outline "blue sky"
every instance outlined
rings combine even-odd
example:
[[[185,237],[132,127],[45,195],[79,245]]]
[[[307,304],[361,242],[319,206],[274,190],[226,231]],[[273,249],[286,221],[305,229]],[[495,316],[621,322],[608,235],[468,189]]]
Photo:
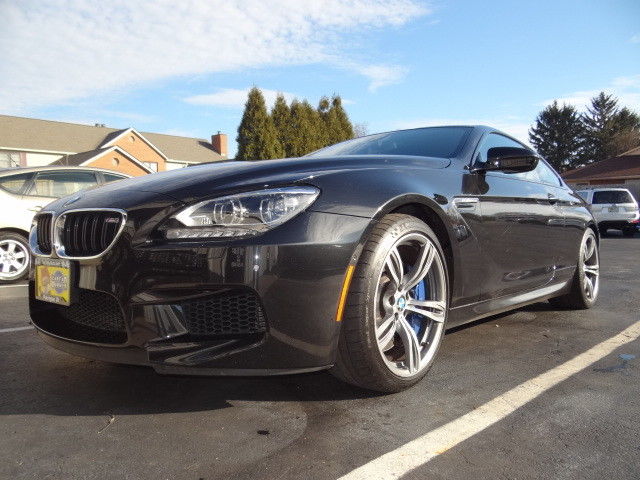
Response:
[[[0,2],[0,10],[5,20],[0,37],[0,113],[93,124],[102,122],[110,126],[207,138],[219,130],[230,135],[232,154],[246,90],[254,84],[265,90],[268,100],[278,91],[314,102],[323,94],[340,93],[354,122],[366,124],[370,133],[389,129],[449,123],[487,123],[525,140],[527,129],[545,103],[555,98],[581,107],[601,89],[618,95],[623,103],[640,112],[640,2],[636,0],[515,2],[511,1],[329,0],[319,1],[275,0],[153,2],[105,1],[98,6],[84,1]]]

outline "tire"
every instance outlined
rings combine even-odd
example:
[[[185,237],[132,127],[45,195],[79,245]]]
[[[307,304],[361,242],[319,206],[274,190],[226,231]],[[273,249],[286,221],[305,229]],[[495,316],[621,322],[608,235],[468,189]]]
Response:
[[[590,227],[585,232],[581,240],[577,267],[571,284],[570,291],[566,294],[549,300],[550,304],[558,308],[576,310],[589,309],[595,304],[599,290],[599,248],[595,232]]]
[[[448,310],[449,290],[447,264],[440,244],[434,232],[422,221],[409,215],[391,214],[382,218],[371,232],[355,269],[346,302],[339,341],[337,361],[331,372],[341,380],[365,389],[387,393],[400,391],[410,387],[422,379],[431,367],[443,337]]]
[[[636,228],[634,227],[632,228],[626,228],[622,229],[622,232],[625,237],[633,237],[635,236]]]
[[[28,275],[31,256],[27,238],[22,234],[11,232],[0,232],[0,285],[14,283],[25,279]]]

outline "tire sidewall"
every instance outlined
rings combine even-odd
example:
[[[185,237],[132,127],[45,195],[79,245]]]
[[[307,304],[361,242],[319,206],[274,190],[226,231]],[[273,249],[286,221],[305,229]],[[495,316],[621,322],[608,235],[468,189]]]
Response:
[[[363,330],[366,336],[366,341],[369,360],[381,380],[395,390],[403,389],[418,382],[430,369],[439,349],[443,335],[441,335],[436,345],[434,354],[429,364],[416,374],[408,377],[401,377],[392,372],[385,363],[378,348],[376,336],[376,309],[375,300],[378,287],[378,281],[388,253],[398,239],[410,233],[421,233],[430,239],[435,246],[443,266],[445,277],[445,296],[448,308],[449,300],[449,279],[446,258],[436,235],[424,222],[413,217],[406,216],[396,222],[382,235],[382,239],[378,242],[375,251],[367,260],[367,264],[363,272],[365,281],[362,286],[365,294],[365,299],[361,318],[365,323]],[[448,314],[447,307],[444,323],[445,327]]]
[[[578,266],[577,272],[578,274],[577,283],[579,287],[579,291],[586,308],[589,308],[596,303],[599,293],[599,286],[598,288],[598,292],[592,300],[588,298],[585,291],[585,284],[584,263],[582,246],[588,236],[592,236],[594,238],[596,246],[596,252],[598,260],[598,265],[600,265],[599,242],[596,234],[592,228],[587,228],[584,233],[580,243],[579,249]]]

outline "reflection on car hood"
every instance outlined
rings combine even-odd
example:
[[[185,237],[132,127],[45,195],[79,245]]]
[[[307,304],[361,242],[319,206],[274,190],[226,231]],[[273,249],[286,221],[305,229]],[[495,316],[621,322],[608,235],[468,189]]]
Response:
[[[137,190],[164,194],[181,201],[189,201],[195,198],[236,190],[256,187],[260,188],[298,182],[344,171],[397,168],[444,168],[451,163],[449,159],[408,156],[371,156],[367,155],[326,158],[305,157],[294,159],[254,161],[235,161],[215,163],[154,174],[116,182],[112,188],[114,193],[120,190]]]

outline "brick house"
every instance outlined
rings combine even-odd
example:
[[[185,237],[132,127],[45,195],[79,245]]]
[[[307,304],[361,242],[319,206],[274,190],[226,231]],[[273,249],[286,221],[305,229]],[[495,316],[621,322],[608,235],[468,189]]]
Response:
[[[640,147],[636,147],[615,157],[590,164],[583,167],[563,172],[562,176],[566,183],[577,189],[586,189],[605,186],[612,187],[621,187],[629,189],[636,199],[640,202]]]
[[[133,128],[119,129],[109,128],[98,124],[93,126],[20,117],[0,115],[0,168],[54,165],[89,166],[109,169],[134,176],[180,168],[193,164],[227,159],[227,136],[219,132],[211,137],[211,142],[203,139],[137,131]]]

